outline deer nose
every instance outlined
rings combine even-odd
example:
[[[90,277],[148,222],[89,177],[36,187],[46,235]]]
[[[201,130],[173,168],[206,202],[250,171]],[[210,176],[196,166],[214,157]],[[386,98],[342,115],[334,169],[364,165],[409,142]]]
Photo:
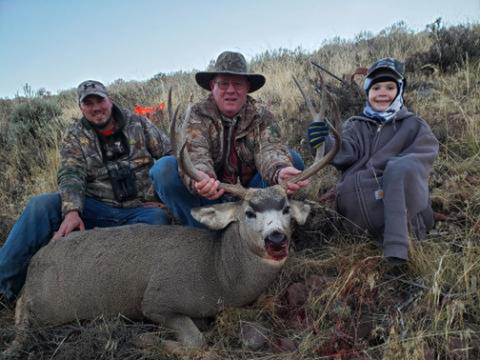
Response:
[[[279,231],[273,231],[272,233],[267,236],[266,240],[267,240],[274,244],[279,244],[283,243],[286,239],[286,238],[285,234]]]

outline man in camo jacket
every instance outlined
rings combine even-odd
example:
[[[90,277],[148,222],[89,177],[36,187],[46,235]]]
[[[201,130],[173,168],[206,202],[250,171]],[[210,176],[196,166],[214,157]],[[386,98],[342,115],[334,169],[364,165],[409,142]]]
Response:
[[[59,192],[39,195],[32,198],[11,231],[4,245],[0,250],[0,293],[7,302],[14,301],[24,283],[27,267],[32,256],[53,237],[54,240],[66,236],[72,231],[137,223],[160,224],[168,224],[169,220],[163,205],[155,194],[152,182],[148,174],[155,160],[170,153],[170,143],[165,134],[145,118],[134,115],[121,109],[112,102],[104,85],[98,81],[88,80],[78,86],[78,100],[83,117],[69,128],[64,138],[60,152],[61,160],[58,176]]]
[[[156,162],[150,173],[155,183],[156,191],[182,224],[202,227],[190,214],[191,208],[230,200],[219,187],[219,181],[234,184],[239,179],[244,187],[264,187],[286,181],[303,170],[303,162],[298,153],[289,151],[282,142],[279,129],[270,111],[248,95],[265,85],[265,76],[258,74],[250,73],[244,56],[240,53],[226,51],[219,55],[212,71],[198,72],[195,77],[198,85],[211,92],[207,97],[192,106],[188,116],[184,121],[182,134],[187,143],[187,148],[195,167],[204,180],[197,182],[178,172],[176,159],[172,157],[165,157]],[[296,183],[288,183],[288,192],[293,193],[307,185],[308,180]]]

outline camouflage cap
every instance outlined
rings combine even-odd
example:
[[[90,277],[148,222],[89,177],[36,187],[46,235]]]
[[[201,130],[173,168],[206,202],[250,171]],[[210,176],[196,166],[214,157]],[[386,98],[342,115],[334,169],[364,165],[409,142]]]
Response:
[[[404,75],[405,71],[405,64],[393,58],[384,58],[379,60],[378,60],[369,67],[365,80],[364,85],[364,89],[368,95],[368,93],[371,87],[375,84],[379,82],[389,81],[393,81],[397,83],[397,88],[402,88],[402,94],[406,87],[407,82]],[[399,86],[401,82],[403,85]]]
[[[405,68],[405,64],[393,58],[385,58],[378,60],[369,67],[367,74],[367,78],[375,79],[377,75],[384,76],[387,74],[391,74],[391,75],[396,81],[404,79]]]
[[[101,82],[93,80],[86,80],[79,85],[77,89],[79,103],[81,103],[87,96],[91,95],[95,95],[99,96],[103,98],[107,98],[108,97],[108,93],[105,87]]]
[[[216,75],[221,74],[241,75],[246,76],[250,83],[249,93],[253,92],[259,89],[264,85],[266,80],[264,76],[260,74],[251,73],[248,68],[247,62],[245,58],[241,53],[226,51],[219,55],[211,71],[199,72],[195,74],[195,78],[198,85],[205,89],[210,91],[210,82]]]

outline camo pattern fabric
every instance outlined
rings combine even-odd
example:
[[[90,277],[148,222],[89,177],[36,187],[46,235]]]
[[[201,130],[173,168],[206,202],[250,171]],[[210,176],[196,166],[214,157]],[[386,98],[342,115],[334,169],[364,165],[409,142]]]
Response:
[[[72,125],[67,131],[62,143],[60,151],[61,161],[57,179],[62,202],[62,216],[73,210],[83,211],[84,201],[85,196],[91,197],[115,207],[141,207],[144,201],[158,201],[154,191],[153,185],[149,177],[149,171],[155,160],[170,153],[170,142],[167,136],[147,119],[122,111],[114,103],[112,113],[117,123],[117,131],[122,131],[128,141],[129,153],[121,157],[118,161],[130,167],[135,175],[137,191],[137,195],[134,199],[122,202],[116,202],[107,169],[104,164],[99,140],[95,131],[90,125],[88,121],[84,118]]]
[[[216,62],[216,66],[212,70],[216,72],[239,73],[244,74],[248,74],[248,68],[247,63],[245,59],[242,54],[231,52],[226,51],[220,54]]]
[[[223,170],[228,167],[225,160],[229,157],[228,150],[233,146],[238,158],[235,180],[238,176],[245,187],[258,170],[264,180],[271,185],[275,184],[278,172],[282,168],[292,165],[288,149],[282,142],[280,130],[275,121],[271,112],[248,95],[245,105],[238,115],[231,119],[224,119],[219,111],[211,94],[207,98],[193,105],[188,118],[183,120],[182,137],[187,143],[187,148],[195,168],[206,173],[211,177],[219,178]],[[224,141],[226,129],[225,125],[231,121],[235,127],[232,137]],[[192,193],[195,193],[191,179],[180,170],[182,180]],[[233,182],[220,178],[221,182]]]

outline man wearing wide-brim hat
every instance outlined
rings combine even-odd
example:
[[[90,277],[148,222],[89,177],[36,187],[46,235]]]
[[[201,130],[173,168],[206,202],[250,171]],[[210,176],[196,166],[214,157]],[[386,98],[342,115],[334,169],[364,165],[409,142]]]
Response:
[[[238,178],[244,187],[264,187],[286,181],[303,170],[303,161],[297,153],[289,151],[282,142],[279,129],[273,117],[272,113],[249,95],[262,87],[266,80],[263,75],[250,72],[244,56],[237,52],[225,51],[219,55],[212,70],[199,72],[194,76],[198,85],[210,92],[206,98],[194,104],[184,122],[183,135],[194,166],[204,179],[198,183],[177,170],[177,164],[174,157],[166,157],[159,160],[149,174],[155,179],[157,193],[173,212],[181,223],[193,226],[201,226],[191,217],[190,208],[227,201],[223,189],[219,189],[219,182],[235,184]],[[293,193],[307,185],[308,181],[288,183],[288,192]]]

